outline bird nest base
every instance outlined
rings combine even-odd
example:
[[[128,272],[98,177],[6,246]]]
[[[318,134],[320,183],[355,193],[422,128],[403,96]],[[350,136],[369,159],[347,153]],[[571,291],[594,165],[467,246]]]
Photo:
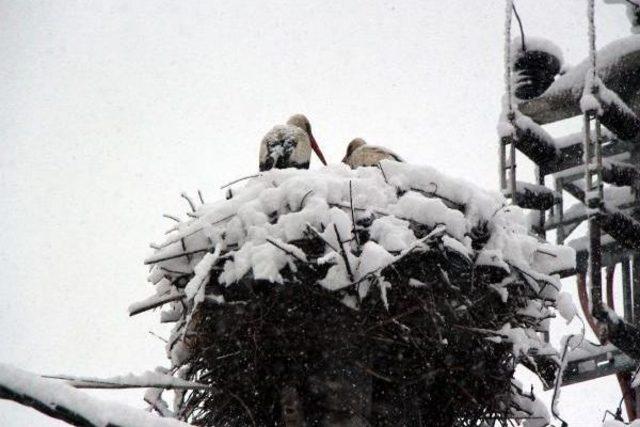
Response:
[[[287,418],[305,421],[309,425],[438,425],[480,425],[480,420],[511,419],[513,371],[516,365],[510,344],[499,342],[478,331],[499,329],[503,324],[518,318],[518,304],[505,304],[488,285],[496,280],[497,271],[473,271],[471,264],[452,259],[435,243],[433,248],[406,256],[400,263],[382,271],[380,279],[401,290],[388,297],[388,308],[378,292],[371,292],[357,312],[340,302],[350,291],[340,296],[313,285],[323,277],[301,264],[295,274],[289,270],[285,284],[273,284],[248,277],[232,288],[221,288],[227,304],[206,303],[198,309],[188,334],[187,344],[192,354],[187,378],[213,385],[212,390],[194,391],[187,396],[184,407],[196,425],[276,425]],[[511,298],[528,300],[526,285],[514,283],[510,287]]]
[[[141,305],[147,308],[169,303],[161,319],[177,322],[166,348],[176,376],[211,387],[176,393],[174,415],[195,425],[238,426],[242,425],[407,426],[459,426],[506,425],[513,420],[527,419],[530,427],[547,425],[549,416],[543,404],[513,379],[516,366],[522,362],[536,373],[538,356],[556,354],[541,336],[554,312],[560,281],[550,272],[564,270],[571,254],[528,235],[512,218],[514,208],[506,206],[500,196],[488,194],[464,182],[452,181],[432,170],[386,161],[383,169],[300,171],[271,171],[252,180],[242,191],[228,193],[228,199],[195,209],[190,222],[180,224],[147,262],[154,265],[150,278],[157,295]]]

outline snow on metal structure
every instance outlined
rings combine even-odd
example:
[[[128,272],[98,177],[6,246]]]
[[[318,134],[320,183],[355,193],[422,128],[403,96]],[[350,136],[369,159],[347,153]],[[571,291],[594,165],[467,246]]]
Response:
[[[562,244],[584,221],[588,223],[588,235],[568,242],[577,252],[576,268],[562,272],[563,277],[577,276],[583,311],[594,328],[598,328],[592,312],[608,325],[610,339],[624,351],[633,353],[631,358],[619,351],[595,352],[577,362],[569,362],[570,368],[564,371],[565,383],[573,383],[616,373],[624,392],[629,388],[629,371],[636,353],[630,346],[640,347],[640,342],[630,344],[615,336],[613,330],[630,330],[626,322],[621,329],[616,320],[608,317],[603,298],[606,293],[606,304],[613,308],[614,271],[620,263],[624,301],[624,321],[640,324],[640,126],[640,36],[634,35],[611,43],[596,51],[596,27],[594,17],[594,0],[586,0],[589,58],[556,78],[542,95],[529,99],[519,99],[506,103],[498,128],[500,138],[500,187],[513,203],[536,212],[533,227],[543,237],[547,231],[555,230],[557,243]],[[525,185],[515,181],[515,159],[513,154],[507,158],[504,147],[509,144],[532,161],[536,167],[537,183]],[[561,138],[553,138],[542,126],[579,115],[583,116],[583,131]],[[628,397],[632,392],[625,392],[628,413],[633,419],[639,411]],[[565,211],[566,194],[576,198],[578,202]],[[509,15],[505,32],[507,45],[511,43]],[[511,72],[511,56],[506,54],[506,73]],[[607,270],[606,288],[603,293],[602,268]],[[517,81],[517,76],[512,73],[506,82]],[[637,6],[629,2],[627,10],[638,10]],[[515,94],[508,92],[504,97],[510,101]],[[507,84],[507,91],[514,91],[513,84]],[[508,16],[513,2],[507,1]],[[554,188],[547,189],[547,177]]]

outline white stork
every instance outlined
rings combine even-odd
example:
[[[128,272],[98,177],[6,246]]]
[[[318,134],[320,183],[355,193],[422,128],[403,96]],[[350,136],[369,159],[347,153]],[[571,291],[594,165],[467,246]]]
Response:
[[[362,138],[354,138],[349,144],[347,148],[346,154],[342,161],[348,165],[353,169],[364,166],[376,166],[382,159],[388,159],[400,162],[403,162],[402,158],[386,148],[368,145]]]
[[[285,125],[277,125],[266,134],[262,140],[260,147],[259,162],[259,170],[263,171],[275,168],[281,169],[291,167],[308,170],[311,156],[311,149],[313,149],[323,164],[327,164],[323,155],[312,133],[310,124],[307,118],[301,114],[297,114],[290,117]]]

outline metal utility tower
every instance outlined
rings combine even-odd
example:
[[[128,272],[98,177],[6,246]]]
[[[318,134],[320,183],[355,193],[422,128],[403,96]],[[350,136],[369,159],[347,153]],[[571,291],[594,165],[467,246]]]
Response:
[[[601,303],[614,310],[614,271],[620,271],[623,300],[622,312],[626,322],[640,326],[640,36],[633,36],[613,43],[596,53],[595,46],[595,27],[593,19],[593,0],[587,0],[590,56],[584,62],[558,77],[543,94],[526,100],[517,99],[511,86],[520,77],[513,69],[510,28],[512,2],[507,0],[506,86],[505,119],[511,130],[500,139],[499,163],[501,191],[515,204],[538,213],[533,230],[544,238],[548,231],[555,230],[557,243],[571,245],[577,252],[577,265],[574,270],[557,272],[564,278],[576,277],[581,306],[591,326],[595,328],[597,324],[591,316],[593,306]],[[629,339],[602,346],[593,345],[586,349],[588,356],[571,359],[564,373],[564,386],[617,373],[624,395],[630,420],[640,416],[640,390],[631,390],[629,378],[637,365],[640,343]],[[575,133],[558,138],[553,137],[544,129],[546,125],[582,115],[581,130],[578,124]],[[522,153],[535,164],[536,184],[516,181],[516,153]],[[587,234],[570,239],[578,227],[587,222]],[[603,268],[607,274],[603,293]]]

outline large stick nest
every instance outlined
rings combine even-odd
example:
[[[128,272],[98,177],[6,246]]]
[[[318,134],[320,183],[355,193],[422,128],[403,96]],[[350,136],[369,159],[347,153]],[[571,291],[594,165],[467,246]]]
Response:
[[[284,216],[304,212],[317,189],[302,189],[297,201],[269,215],[266,235],[247,230],[237,244],[229,244],[234,227],[214,221],[240,193],[227,200],[195,210],[198,218],[177,231],[149,262],[156,264],[150,280],[157,283],[158,298],[167,293],[184,296],[162,315],[177,322],[167,349],[179,376],[213,386],[176,396],[176,415],[197,425],[235,426],[246,425],[384,425],[447,426],[506,425],[511,419],[529,419],[530,425],[545,425],[548,416],[534,396],[524,393],[513,379],[515,367],[522,362],[536,371],[540,354],[554,352],[540,337],[552,315],[559,281],[546,273],[565,268],[566,253],[529,237],[514,225],[499,196],[478,203],[477,189],[461,192],[466,184],[452,183],[429,169],[428,181],[448,190],[435,193],[433,185],[412,181],[410,194],[441,205],[438,216],[403,214],[398,205],[409,211],[413,205],[402,205],[407,189],[408,166],[385,162],[385,176],[374,170],[351,173],[336,185],[349,184],[344,198],[325,209],[342,211],[349,220],[347,229],[336,214],[306,223],[292,240],[274,230]],[[366,193],[365,179],[394,191],[383,205],[358,208],[358,192]],[[203,242],[194,241],[194,224],[206,217],[207,223],[223,229],[220,233],[209,232],[211,249],[206,257],[192,251]],[[392,216],[403,220],[394,222],[408,242],[402,249],[381,234],[375,221]],[[266,187],[285,189],[292,177],[273,172],[258,178]],[[459,216],[465,220],[464,234],[447,218]],[[242,247],[259,243],[262,249],[244,257]],[[271,267],[269,259],[278,266],[277,275],[265,274]],[[237,203],[235,216],[249,202]],[[524,255],[506,252],[516,249],[528,254]],[[244,267],[242,259],[251,259]]]

